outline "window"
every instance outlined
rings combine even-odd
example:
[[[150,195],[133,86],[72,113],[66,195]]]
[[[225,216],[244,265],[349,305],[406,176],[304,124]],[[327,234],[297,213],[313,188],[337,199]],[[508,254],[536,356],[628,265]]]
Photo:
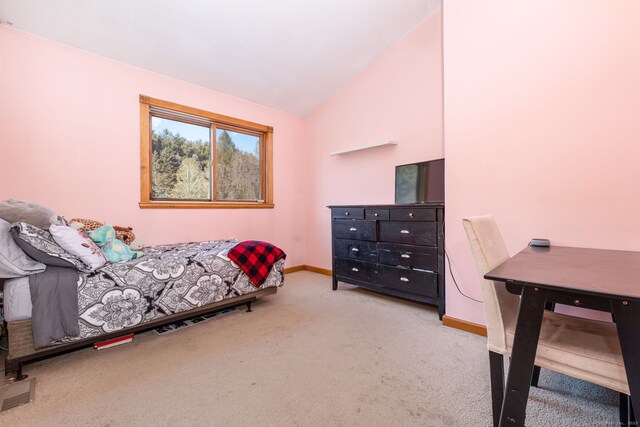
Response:
[[[140,95],[141,145],[141,195],[140,208],[248,208],[273,208],[272,161],[272,139],[273,131],[271,127],[176,104]]]

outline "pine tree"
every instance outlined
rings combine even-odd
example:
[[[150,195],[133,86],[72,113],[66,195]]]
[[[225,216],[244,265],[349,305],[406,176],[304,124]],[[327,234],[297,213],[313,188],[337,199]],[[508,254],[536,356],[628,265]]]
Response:
[[[232,175],[232,162],[234,157],[238,150],[229,133],[224,129],[218,138],[216,146],[216,194],[218,199],[223,200],[232,200],[232,187],[234,178]]]
[[[201,169],[196,159],[189,157],[183,159],[179,168],[176,174],[176,183],[172,191],[172,197],[178,199],[209,199],[210,195],[208,174]]]

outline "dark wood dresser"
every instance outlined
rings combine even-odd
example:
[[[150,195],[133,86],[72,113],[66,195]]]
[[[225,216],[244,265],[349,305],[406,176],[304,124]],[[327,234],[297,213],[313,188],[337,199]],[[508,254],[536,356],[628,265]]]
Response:
[[[354,205],[330,206],[332,218],[332,256],[333,290],[337,290],[337,285],[339,281],[363,287],[388,294],[437,305],[440,320],[445,312],[444,259],[444,203],[396,205]]]

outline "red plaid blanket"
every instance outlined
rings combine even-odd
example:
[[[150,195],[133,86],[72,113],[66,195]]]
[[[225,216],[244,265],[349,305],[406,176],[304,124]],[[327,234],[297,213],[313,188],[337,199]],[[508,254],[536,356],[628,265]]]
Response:
[[[286,258],[286,254],[279,248],[266,242],[260,241],[251,240],[241,242],[230,250],[228,254],[229,259],[236,263],[247,275],[255,287],[260,287],[267,277],[276,261]]]

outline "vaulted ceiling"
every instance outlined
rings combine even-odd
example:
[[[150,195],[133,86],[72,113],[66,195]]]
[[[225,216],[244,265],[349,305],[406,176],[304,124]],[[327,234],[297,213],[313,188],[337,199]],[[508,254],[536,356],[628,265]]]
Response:
[[[305,115],[318,106],[440,6],[441,0],[127,0],[0,0],[0,21],[15,28],[123,62],[291,113]]]

